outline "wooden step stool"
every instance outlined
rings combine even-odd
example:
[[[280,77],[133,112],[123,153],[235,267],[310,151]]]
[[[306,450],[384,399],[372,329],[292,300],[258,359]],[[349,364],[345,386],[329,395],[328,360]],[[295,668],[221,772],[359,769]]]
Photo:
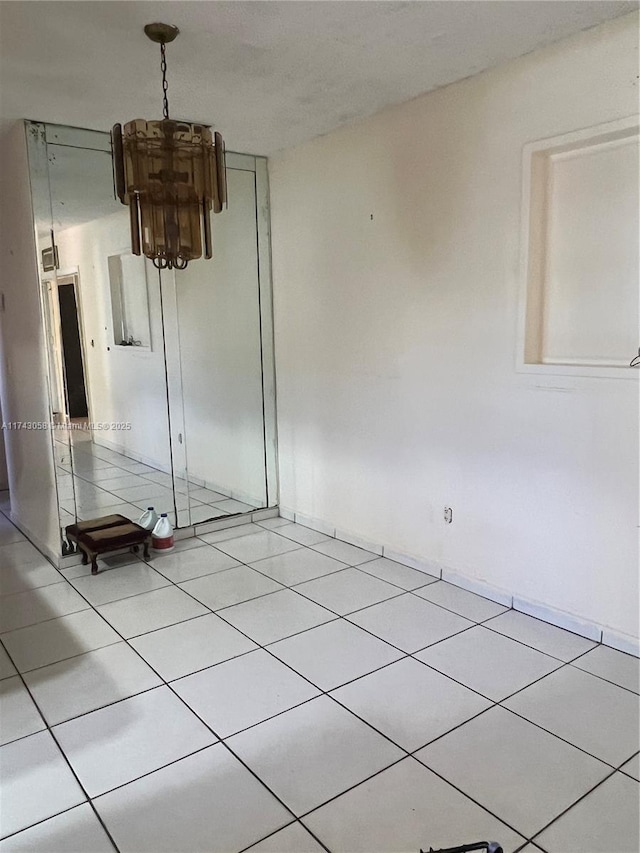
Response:
[[[139,546],[143,544],[145,560],[149,560],[149,545],[151,541],[151,532],[125,517],[118,514],[112,515],[80,522],[66,527],[66,534],[68,541],[76,544],[83,555],[82,564],[86,565],[91,559],[91,574],[98,574],[97,557],[103,554],[125,548],[131,548],[134,552],[138,551]]]

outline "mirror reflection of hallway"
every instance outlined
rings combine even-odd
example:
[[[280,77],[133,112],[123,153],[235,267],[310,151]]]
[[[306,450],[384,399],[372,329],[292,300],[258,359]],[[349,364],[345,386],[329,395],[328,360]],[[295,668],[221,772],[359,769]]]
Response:
[[[228,180],[235,199],[218,219],[214,240],[214,261],[196,260],[178,274],[158,273],[149,259],[131,254],[129,211],[113,197],[110,140],[107,133],[53,125],[40,125],[28,137],[34,212],[41,268],[43,328],[47,345],[49,394],[62,550],[67,553],[65,527],[71,523],[117,513],[135,521],[149,505],[166,514],[176,527],[186,527],[277,505],[275,406],[266,161],[249,155],[228,154]],[[57,272],[45,265],[43,251],[54,255]]]

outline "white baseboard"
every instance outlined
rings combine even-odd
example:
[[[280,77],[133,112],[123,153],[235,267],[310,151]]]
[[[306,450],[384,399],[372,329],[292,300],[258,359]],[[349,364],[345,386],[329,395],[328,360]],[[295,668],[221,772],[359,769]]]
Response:
[[[335,537],[335,525],[317,518],[311,517],[300,513],[294,512],[291,520],[306,527],[308,527],[324,534],[328,536]],[[287,514],[282,517],[289,517]]]
[[[188,481],[189,485],[193,485],[199,488],[208,488],[205,480],[189,473]],[[211,490],[221,492],[225,494],[222,490],[209,487]],[[179,478],[184,482],[188,478],[183,477]]]
[[[505,590],[486,583],[477,579],[471,578],[448,568],[443,568],[442,579],[449,583],[481,596],[509,608],[512,608],[513,598],[511,593]]]
[[[635,637],[605,628],[603,631],[602,641],[603,645],[609,646],[620,651],[627,653],[636,657],[640,657],[640,639]]]
[[[251,523],[251,519],[250,514],[236,516],[224,516],[218,519],[194,525],[195,529],[195,535],[198,536],[234,526]]]
[[[440,579],[442,576],[442,566],[436,561],[416,556],[400,550],[387,546],[383,546],[383,556],[387,559],[415,569],[433,577]]]
[[[537,601],[531,600],[518,596],[514,596],[513,603],[514,609],[531,616],[584,637],[598,643],[602,642],[602,630],[601,626],[577,616],[557,609]]]
[[[367,539],[336,528],[335,533],[335,538],[337,539],[377,554],[381,557],[383,554],[383,546],[373,542]]]
[[[176,541],[180,540],[194,537],[196,535],[194,526],[188,526],[174,529],[174,540]]]
[[[640,639],[611,629],[578,616],[521,596],[514,592],[493,586],[428,558],[416,556],[386,545],[372,542],[356,534],[336,527],[333,523],[281,507],[279,515],[309,528],[381,555],[388,559],[421,571],[503,605],[612,648],[640,657]]]
[[[249,514],[252,522],[256,522],[273,518],[279,517],[278,507],[269,507],[255,510]]]

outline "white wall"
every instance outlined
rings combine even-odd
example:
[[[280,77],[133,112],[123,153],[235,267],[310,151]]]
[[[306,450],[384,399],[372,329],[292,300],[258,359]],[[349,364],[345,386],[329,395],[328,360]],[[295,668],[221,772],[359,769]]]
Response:
[[[60,273],[77,270],[79,277],[80,306],[84,338],[90,418],[94,423],[131,423],[131,430],[97,430],[93,439],[98,443],[113,447],[166,471],[170,471],[170,454],[162,322],[158,276],[151,263],[147,261],[147,274],[151,336],[151,351],[142,348],[114,346],[107,257],[125,251],[130,245],[128,210],[123,210],[91,222],[64,230],[56,235],[59,253]]]
[[[46,359],[40,307],[39,287],[24,124],[17,122],[3,127],[0,136],[0,196],[2,203],[0,214],[0,291],[4,293],[5,309],[0,314],[1,344],[0,389],[4,421],[48,423],[50,419],[46,382]],[[50,557],[60,554],[60,532],[58,524],[51,431],[44,429],[21,429],[5,431],[12,518]]]
[[[527,375],[516,371],[522,147],[525,143],[626,116],[637,110],[637,18],[634,14],[410,102],[284,153],[270,161],[281,505],[378,543],[449,566],[469,578],[545,604],[629,637],[638,637],[638,381]],[[443,506],[453,506],[453,524],[443,522]]]

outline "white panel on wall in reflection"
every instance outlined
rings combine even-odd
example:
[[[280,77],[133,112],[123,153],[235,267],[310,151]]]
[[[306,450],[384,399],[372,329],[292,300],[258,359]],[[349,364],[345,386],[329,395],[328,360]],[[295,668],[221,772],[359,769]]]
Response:
[[[108,257],[108,264],[113,330],[113,341],[115,345],[143,347],[149,349],[151,344],[150,335],[148,294],[145,259],[141,256],[134,256],[129,249]]]

